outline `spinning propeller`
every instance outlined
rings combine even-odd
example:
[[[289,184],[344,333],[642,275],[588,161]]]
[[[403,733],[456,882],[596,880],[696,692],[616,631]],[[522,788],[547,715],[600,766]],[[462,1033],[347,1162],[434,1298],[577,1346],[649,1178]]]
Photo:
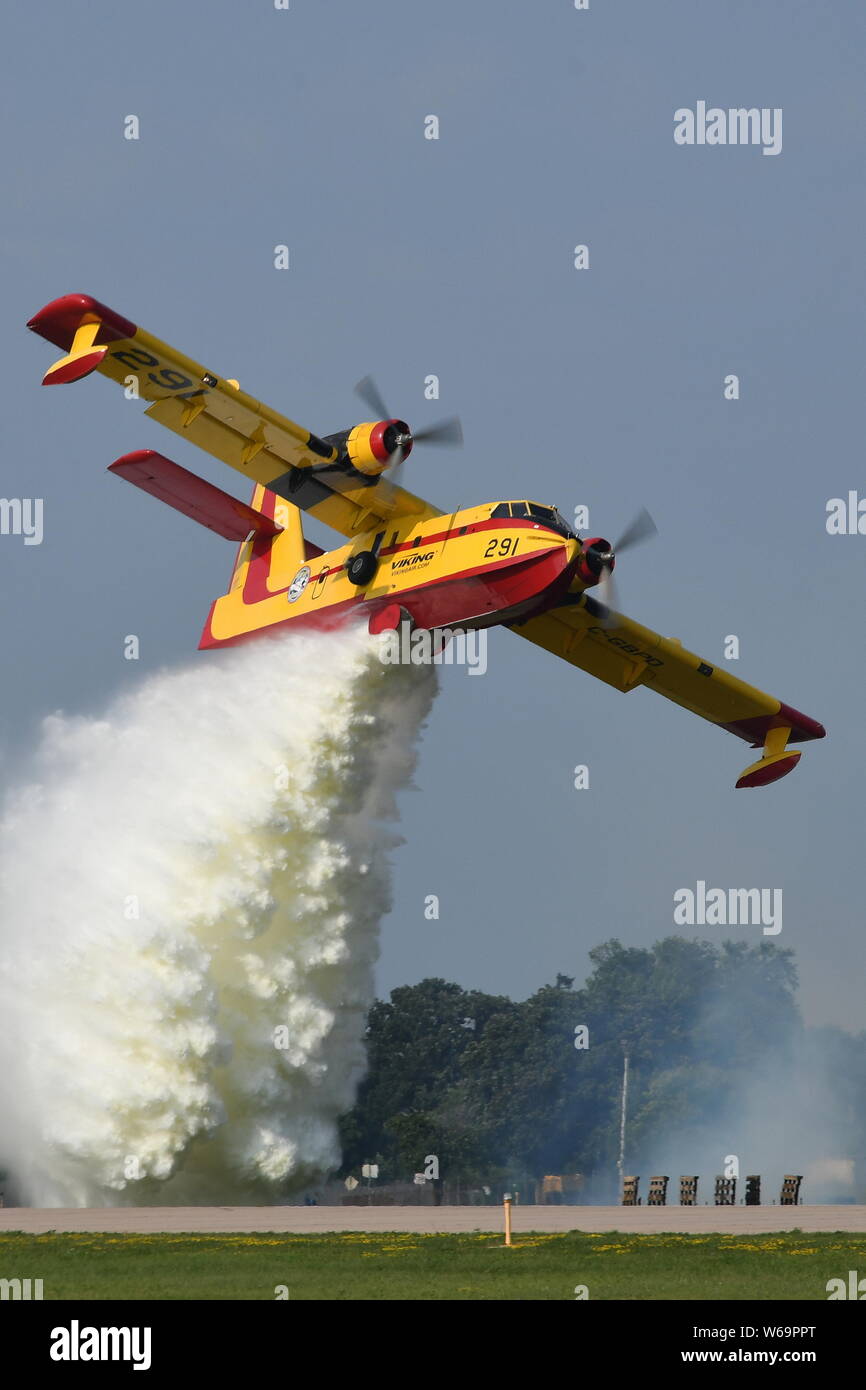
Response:
[[[460,419],[456,416],[446,418],[418,431],[412,431],[404,421],[392,417],[381,393],[372,376],[365,376],[355,387],[355,393],[385,427],[382,438],[389,455],[389,460],[384,471],[395,485],[399,485],[402,467],[414,443],[423,443],[449,447],[460,447],[464,441]]]
[[[593,539],[583,551],[586,567],[598,580],[596,597],[605,608],[617,610],[618,602],[613,576],[617,555],[653,537],[658,529],[647,509],[641,508],[613,546],[603,539]]]

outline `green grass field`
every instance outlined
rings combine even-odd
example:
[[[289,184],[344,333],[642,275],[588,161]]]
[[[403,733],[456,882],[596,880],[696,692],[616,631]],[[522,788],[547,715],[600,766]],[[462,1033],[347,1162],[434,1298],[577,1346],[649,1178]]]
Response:
[[[522,1234],[508,1250],[500,1237],[488,1234],[441,1235],[348,1233],[325,1235],[245,1234],[21,1234],[0,1234],[0,1278],[43,1278],[45,1299],[274,1300],[278,1286],[286,1286],[291,1300],[574,1300],[577,1285],[586,1285],[591,1300],[803,1299],[827,1300],[826,1282],[856,1269],[866,1276],[866,1236],[841,1233],[816,1235],[799,1232],[752,1236],[602,1233]]]

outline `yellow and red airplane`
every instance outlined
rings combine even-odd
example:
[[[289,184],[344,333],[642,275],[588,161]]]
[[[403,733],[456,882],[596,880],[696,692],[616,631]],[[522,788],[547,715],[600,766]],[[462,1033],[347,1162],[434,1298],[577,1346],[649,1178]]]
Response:
[[[249,506],[152,450],[126,454],[109,469],[239,546],[228,592],[213,602],[199,646],[225,647],[292,624],[330,628],[364,615],[372,633],[392,630],[408,619],[417,629],[469,629],[501,624],[624,693],[643,685],[764,751],[737,780],[737,787],[765,786],[792,771],[802,754],[786,745],[824,737],[823,725],[612,609],[587,592],[602,581],[607,585],[615,563],[614,547],[600,537],[581,539],[556,509],[527,500],[501,501],[447,513],[400,486],[400,469],[414,442],[459,443],[459,423],[453,420],[417,433],[389,414],[369,377],[356,388],[378,418],[320,438],[246,394],[238,385],[185,356],[88,295],[70,294],[47,304],[27,325],[64,352],[44,377],[44,384],[70,383],[98,370],[149,403],[146,414],[228,464],[255,484]],[[346,537],[346,544],[325,552],[302,536],[301,512],[308,513]],[[644,513],[618,547],[642,539],[655,527]]]

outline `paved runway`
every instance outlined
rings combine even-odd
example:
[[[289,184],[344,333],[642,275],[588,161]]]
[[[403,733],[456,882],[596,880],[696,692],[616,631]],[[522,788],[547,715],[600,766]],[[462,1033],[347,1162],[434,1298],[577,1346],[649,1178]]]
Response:
[[[190,1207],[37,1209],[0,1207],[0,1232],[18,1230],[29,1232],[267,1232],[312,1233],[355,1231],[384,1232],[392,1231],[445,1233],[502,1231],[503,1213],[500,1207],[372,1206],[368,1207],[282,1206],[274,1207]],[[720,1207],[518,1206],[512,1209],[514,1232],[602,1231],[748,1234],[792,1230],[866,1232],[866,1205],[805,1205],[797,1207]]]

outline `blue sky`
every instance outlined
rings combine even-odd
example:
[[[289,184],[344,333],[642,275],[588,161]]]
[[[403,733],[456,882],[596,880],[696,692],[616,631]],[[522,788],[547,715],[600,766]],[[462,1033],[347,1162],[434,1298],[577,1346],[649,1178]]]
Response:
[[[456,409],[464,420],[464,452],[415,451],[405,482],[446,509],[514,496],[591,509],[591,532],[614,536],[642,504],[654,513],[660,538],[623,558],[617,574],[623,610],[718,662],[727,633],[741,638],[735,672],[825,723],[829,739],[809,746],[795,775],[759,793],[733,791],[748,747],[643,691],[623,697],[504,631],[491,634],[487,676],[446,671],[404,811],[393,911],[384,926],[380,989],[433,974],[520,997],[561,971],[583,978],[589,948],[612,935],[643,945],[673,931],[673,892],[696,883],[784,890],[784,929],[775,941],[797,950],[806,1017],[862,1029],[863,536],[827,536],[826,501],[866,485],[862,462],[866,10],[849,0],[827,7],[785,1],[568,4],[292,0],[288,12],[267,3],[48,4],[5,13],[4,138],[3,495],[45,498],[44,544],[0,536],[5,664],[0,740],[10,774],[51,710],[94,711],[123,686],[190,657],[211,599],[223,591],[232,559],[227,544],[110,479],[104,466],[129,449],[155,447],[236,492],[220,463],[169,438],[101,378],[49,393],[38,385],[51,353],[23,327],[38,307],[65,291],[87,291],[320,434],[356,419],[352,383],[372,370],[398,413],[417,425]],[[696,104],[783,108],[784,149],[677,147],[673,111]],[[140,634],[141,661],[123,661],[123,636]],[[290,246],[291,270],[273,269],[273,246]],[[423,400],[427,374],[440,375],[441,401]],[[573,270],[575,244],[589,244],[590,270]],[[590,766],[590,790],[573,790],[575,764]],[[726,374],[740,376],[740,400],[723,400]],[[140,117],[140,140],[122,138],[127,114]],[[440,140],[422,138],[429,113],[440,117]],[[440,920],[424,919],[424,898],[439,895]],[[726,933],[756,941],[757,927]]]

